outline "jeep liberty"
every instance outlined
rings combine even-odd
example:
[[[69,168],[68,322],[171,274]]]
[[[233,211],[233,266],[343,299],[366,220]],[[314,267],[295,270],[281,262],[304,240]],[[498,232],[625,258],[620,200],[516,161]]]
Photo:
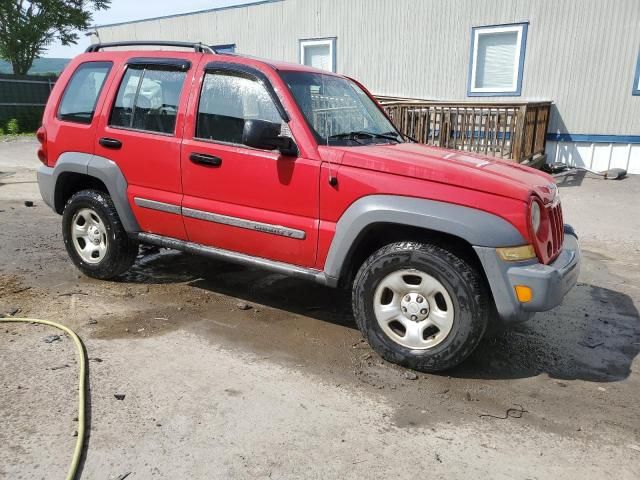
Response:
[[[204,45],[178,42],[122,42],[93,45],[69,64],[52,90],[37,137],[40,143],[38,181],[43,200],[61,216],[65,250],[79,270],[91,277],[108,280],[122,274],[134,263],[142,243],[253,266],[339,288],[351,288],[354,320],[374,350],[387,360],[425,373],[448,369],[461,363],[478,345],[491,319],[507,323],[529,320],[534,313],[555,308],[577,281],[581,255],[574,229],[564,224],[558,190],[551,176],[534,169],[482,155],[418,144],[398,131],[373,96],[354,79],[304,66],[229,54],[219,54]],[[171,48],[154,50],[138,48],[144,44]]]

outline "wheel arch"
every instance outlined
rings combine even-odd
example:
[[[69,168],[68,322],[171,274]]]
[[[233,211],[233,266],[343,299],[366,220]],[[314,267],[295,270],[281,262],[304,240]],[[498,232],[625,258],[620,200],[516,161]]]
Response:
[[[491,247],[520,245],[526,243],[524,239],[514,226],[502,218],[492,214],[469,207],[431,200],[389,195],[371,195],[357,200],[342,215],[336,226],[336,231],[326,259],[324,271],[330,281],[337,284],[347,284],[365,259],[376,250],[386,244],[404,240],[427,241],[441,245],[480,266],[480,271],[485,275],[473,246],[484,246]]]
[[[66,203],[72,195],[82,190],[89,189],[98,190],[105,193],[109,193],[108,189],[102,181],[85,173],[80,173],[72,171],[63,171],[58,176],[55,187],[54,200],[54,209],[58,214],[62,214]]]
[[[69,152],[61,155],[54,169],[54,193],[53,197],[54,208],[57,213],[61,214],[68,199],[78,191],[86,189],[95,189],[108,193],[113,202],[121,222],[128,233],[139,232],[140,228],[127,199],[127,182],[122,172],[115,162],[100,156],[76,152]]]
[[[484,274],[480,260],[472,245],[463,238],[447,233],[426,228],[394,223],[377,222],[366,226],[359,234],[350,248],[340,272],[338,284],[342,286],[349,286],[360,268],[369,256],[386,245],[397,242],[408,241],[433,244],[448,250],[477,267]]]

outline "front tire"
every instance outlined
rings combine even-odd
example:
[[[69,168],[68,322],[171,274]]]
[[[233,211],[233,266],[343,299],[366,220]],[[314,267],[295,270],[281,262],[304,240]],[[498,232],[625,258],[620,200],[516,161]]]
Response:
[[[78,269],[88,276],[99,279],[110,279],[120,275],[129,269],[137,257],[139,246],[137,242],[129,238],[121,223],[111,197],[106,193],[95,190],[84,190],[76,193],[67,201],[63,213],[62,223],[64,244],[71,259]]]
[[[489,299],[481,276],[470,264],[447,250],[435,245],[411,242],[399,242],[383,247],[368,258],[357,273],[353,286],[352,299],[354,314],[357,325],[373,349],[386,360],[421,372],[436,372],[449,369],[459,364],[472,353],[481,339],[487,326],[490,309]]]

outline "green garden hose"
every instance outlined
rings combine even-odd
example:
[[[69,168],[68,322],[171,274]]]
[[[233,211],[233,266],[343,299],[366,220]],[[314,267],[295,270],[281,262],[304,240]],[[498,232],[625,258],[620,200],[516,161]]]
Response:
[[[75,480],[83,448],[85,435],[85,415],[86,399],[85,395],[86,381],[86,359],[84,347],[80,339],[74,331],[63,325],[51,321],[28,318],[7,317],[5,318],[0,318],[0,322],[31,323],[46,325],[62,330],[72,338],[77,348],[79,359],[78,412],[78,431],[76,444],[71,463],[65,480]]]

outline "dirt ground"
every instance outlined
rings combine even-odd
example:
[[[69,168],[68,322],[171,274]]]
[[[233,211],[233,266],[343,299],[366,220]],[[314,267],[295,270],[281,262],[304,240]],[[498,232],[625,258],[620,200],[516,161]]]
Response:
[[[483,343],[461,367],[442,375],[420,375],[413,381],[404,369],[384,362],[362,341],[352,319],[347,294],[279,275],[164,250],[141,256],[133,270],[118,282],[95,281],[80,275],[67,258],[60,232],[60,218],[41,202],[35,181],[35,143],[29,139],[0,143],[0,314],[20,309],[18,315],[59,321],[75,329],[84,340],[90,359],[90,434],[81,478],[109,480],[131,472],[127,479],[291,478],[322,479],[418,478],[565,479],[640,479],[640,317],[637,309],[640,302],[640,176],[618,182],[574,176],[560,179],[565,217],[580,234],[584,257],[579,283],[560,307]],[[37,325],[0,325],[0,479],[63,479],[76,439],[76,358],[70,338],[45,344],[44,337],[58,332]],[[524,413],[503,418],[509,408],[522,408]],[[252,307],[242,311],[237,303],[245,302]],[[35,207],[25,207],[24,200],[35,201]]]

